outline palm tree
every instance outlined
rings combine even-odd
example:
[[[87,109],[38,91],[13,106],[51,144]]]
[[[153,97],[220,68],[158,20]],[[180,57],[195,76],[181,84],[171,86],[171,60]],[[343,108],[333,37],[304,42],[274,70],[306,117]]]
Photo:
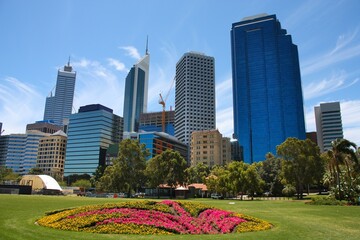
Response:
[[[331,146],[332,144],[332,149],[328,151],[328,154],[330,158],[329,167],[330,172],[336,180],[336,183],[338,187],[339,193],[339,199],[342,200],[341,188],[340,177],[341,170],[339,166],[344,165],[346,166],[347,173],[351,179],[351,174],[350,165],[354,163],[358,165],[358,160],[356,155],[353,149],[356,149],[356,144],[345,139],[337,139],[333,141],[332,140]]]

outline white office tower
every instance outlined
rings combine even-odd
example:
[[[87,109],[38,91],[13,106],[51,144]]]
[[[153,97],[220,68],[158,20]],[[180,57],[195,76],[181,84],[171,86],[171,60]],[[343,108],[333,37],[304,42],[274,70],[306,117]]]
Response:
[[[189,52],[184,54],[176,64],[176,77],[175,100],[175,136],[181,141],[186,144],[189,144],[191,140],[191,135],[193,131],[207,130],[216,129],[215,104],[215,81],[214,58],[201,53],[193,52]]]
[[[331,103],[323,103],[319,106],[315,106],[314,110],[315,112],[316,127],[317,133],[317,141],[321,152],[327,151],[327,150],[331,149],[331,142],[338,138],[343,139],[343,132],[341,115],[340,102],[333,102]]]

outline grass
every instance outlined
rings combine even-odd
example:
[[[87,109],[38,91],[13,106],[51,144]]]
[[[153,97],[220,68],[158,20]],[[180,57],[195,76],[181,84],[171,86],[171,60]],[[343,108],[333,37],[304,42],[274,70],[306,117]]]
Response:
[[[303,201],[279,200],[273,201],[244,201],[200,199],[195,199],[191,201],[197,201],[222,209],[242,213],[268,221],[275,225],[273,229],[265,231],[238,234],[216,235],[201,235],[201,239],[312,239],[358,239],[360,235],[360,207],[354,206],[317,206],[305,204]],[[154,236],[123,235],[107,234],[97,234],[78,232],[65,231],[47,228],[35,225],[34,222],[39,218],[43,216],[45,212],[53,210],[86,205],[120,201],[131,201],[133,200],[115,199],[108,199],[77,197],[50,196],[1,195],[0,196],[0,240],[17,239],[15,240],[24,239],[28,240],[37,239],[84,239],[88,240],[109,239],[154,239]],[[174,236],[156,236],[156,239],[199,239],[199,235],[176,235]],[[228,204],[233,201],[236,204]]]

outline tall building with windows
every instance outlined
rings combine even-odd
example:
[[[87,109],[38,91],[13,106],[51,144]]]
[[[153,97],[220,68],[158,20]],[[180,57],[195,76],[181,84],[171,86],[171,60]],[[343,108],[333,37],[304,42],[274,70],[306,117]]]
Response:
[[[163,112],[152,112],[150,113],[144,113],[140,114],[139,127],[139,131],[141,132],[145,131],[146,132],[162,132],[162,122]],[[165,133],[174,136],[174,120],[175,112],[172,110],[168,111],[165,111]]]
[[[0,162],[5,162],[5,166],[12,169],[16,173],[23,175],[28,173],[30,169],[36,167],[38,148],[40,138],[51,135],[35,130],[29,130],[24,134],[12,134],[0,137],[0,155],[1,159]]]
[[[44,174],[48,175],[56,179],[62,179],[64,171],[65,156],[66,150],[67,135],[62,131],[60,130],[48,136],[44,137],[39,140],[38,152],[37,157],[37,164],[36,166],[42,170]]]
[[[81,106],[78,113],[70,115],[69,124],[64,171],[64,176],[75,174],[90,174],[94,173],[99,165],[105,165],[106,159],[106,151],[109,146],[113,144],[118,144],[122,138],[122,118],[114,114],[112,109],[106,107],[99,104]]]
[[[275,15],[263,14],[245,18],[241,21],[232,24],[231,37],[233,96],[234,126],[234,134],[243,148],[244,160],[247,163],[257,162],[265,159],[265,154],[269,152],[276,153],[276,146],[282,143],[289,137],[295,137],[299,139],[306,139],[301,82],[297,46],[293,44],[291,36],[281,26]]]
[[[214,58],[201,53],[193,52],[189,52],[184,54],[176,64],[176,74],[175,79],[176,83],[175,94],[175,137],[186,144],[190,144],[192,131],[215,129],[216,125],[215,100],[215,81]]]
[[[231,146],[229,138],[223,138],[221,133],[217,130],[203,130],[201,131],[193,131],[191,138],[191,166],[195,166],[200,163],[202,163],[212,168],[215,165],[225,165],[231,161]]]
[[[124,132],[138,132],[140,114],[147,111],[148,85],[150,56],[146,47],[146,52],[145,56],[136,63],[131,69],[126,78],[125,84],[124,105],[123,111],[124,125]]]
[[[338,138],[342,139],[344,137],[343,134],[342,122],[341,113],[340,102],[332,102],[330,103],[322,103],[318,106],[314,107],[316,125],[317,135],[317,142],[321,152],[331,149],[331,142]]]
[[[54,97],[51,91],[49,98],[48,96],[46,100],[44,115],[44,120],[52,120],[56,125],[63,126],[64,119],[68,119],[72,111],[75,86],[76,74],[73,70],[69,60],[68,65],[64,66],[63,70],[58,70],[57,80],[55,93]]]

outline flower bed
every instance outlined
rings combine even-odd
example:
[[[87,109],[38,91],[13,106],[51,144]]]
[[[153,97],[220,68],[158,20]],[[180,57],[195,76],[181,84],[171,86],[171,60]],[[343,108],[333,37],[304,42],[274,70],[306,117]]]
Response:
[[[201,204],[189,202],[181,202],[165,200],[160,202],[150,201],[125,202],[114,204],[95,205],[49,212],[46,216],[38,220],[37,223],[42,226],[65,230],[94,232],[95,233],[141,234],[219,234],[265,230],[273,227],[270,223],[251,217],[245,215],[217,209]]]

